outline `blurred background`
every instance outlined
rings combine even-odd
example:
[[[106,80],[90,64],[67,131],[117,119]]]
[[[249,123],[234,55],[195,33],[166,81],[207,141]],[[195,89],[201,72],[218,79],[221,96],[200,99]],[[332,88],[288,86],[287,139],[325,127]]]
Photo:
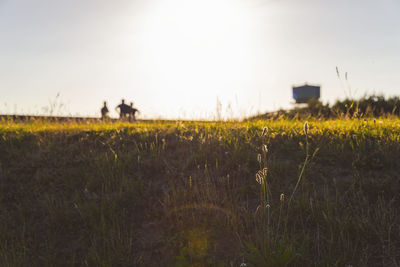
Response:
[[[103,101],[107,100],[112,118],[119,115],[113,110],[123,98],[135,105],[141,112],[140,118],[195,119],[212,119],[216,116],[227,118],[239,118],[293,106],[292,86],[307,83],[321,86],[321,101],[327,104],[346,97],[357,98],[367,94],[398,95],[400,82],[400,20],[398,16],[400,5],[399,0],[336,0],[158,0],[77,0],[63,1],[41,0],[0,0],[0,114],[48,115],[50,111],[55,115],[78,116],[99,116]]]

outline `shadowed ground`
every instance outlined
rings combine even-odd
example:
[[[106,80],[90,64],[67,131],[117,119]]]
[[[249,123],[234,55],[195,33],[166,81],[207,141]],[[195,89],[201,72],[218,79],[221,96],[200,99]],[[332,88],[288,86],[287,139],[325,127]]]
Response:
[[[3,122],[0,127],[0,262],[2,266],[229,266],[238,266],[244,261],[250,266],[346,266],[397,266],[400,261],[399,173],[400,141],[400,120],[366,121],[357,120],[311,121],[307,138],[303,128],[304,122],[282,120],[277,121],[231,122],[226,123],[206,122],[102,123],[83,124],[77,123],[21,123]],[[261,136],[264,126],[268,126],[265,136]]]

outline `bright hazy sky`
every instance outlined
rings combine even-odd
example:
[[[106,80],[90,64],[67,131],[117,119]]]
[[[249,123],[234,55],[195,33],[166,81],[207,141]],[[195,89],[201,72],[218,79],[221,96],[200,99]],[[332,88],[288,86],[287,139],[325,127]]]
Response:
[[[212,118],[216,116],[217,97],[221,104],[222,115],[226,117],[244,116],[292,106],[291,86],[306,83],[321,85],[321,101],[332,102],[345,96],[345,92],[356,97],[368,93],[382,93],[387,96],[400,95],[400,0],[159,0],[0,0],[0,113],[45,114],[51,102],[60,107],[56,112],[65,115],[98,116],[103,101],[107,100],[112,117],[118,116],[114,109],[123,97],[128,102],[132,101],[141,112],[141,118]],[[336,65],[341,73],[341,80],[336,76]],[[348,72],[348,82],[343,78]]]

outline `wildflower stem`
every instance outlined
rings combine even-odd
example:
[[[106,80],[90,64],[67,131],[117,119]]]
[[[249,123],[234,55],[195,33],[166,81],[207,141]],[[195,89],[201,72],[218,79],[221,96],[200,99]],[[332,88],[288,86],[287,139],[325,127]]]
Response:
[[[308,134],[308,125],[306,122],[307,127],[307,131],[305,131],[306,135],[306,157],[301,170],[296,184],[290,198],[288,202],[288,206],[290,206],[290,204],[299,185],[302,179],[305,169],[305,168],[309,161],[309,151]]]

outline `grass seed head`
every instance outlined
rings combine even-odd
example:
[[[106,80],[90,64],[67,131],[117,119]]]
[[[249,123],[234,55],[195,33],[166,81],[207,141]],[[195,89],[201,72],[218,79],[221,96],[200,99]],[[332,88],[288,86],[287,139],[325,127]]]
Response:
[[[256,180],[259,184],[263,184],[264,182],[264,176],[259,172],[257,172],[256,176]]]
[[[308,135],[309,126],[307,121],[306,123],[305,121],[304,127],[304,131],[305,135]]]
[[[261,136],[265,136],[268,132],[268,128],[266,125],[263,129],[263,131],[261,135]]]
[[[258,154],[257,157],[257,161],[260,163],[262,163],[262,158],[261,154]]]
[[[284,193],[281,193],[280,196],[280,201],[283,202],[284,202],[285,197]]]
[[[267,175],[268,169],[267,168],[263,168],[262,173],[262,174],[265,178]]]

